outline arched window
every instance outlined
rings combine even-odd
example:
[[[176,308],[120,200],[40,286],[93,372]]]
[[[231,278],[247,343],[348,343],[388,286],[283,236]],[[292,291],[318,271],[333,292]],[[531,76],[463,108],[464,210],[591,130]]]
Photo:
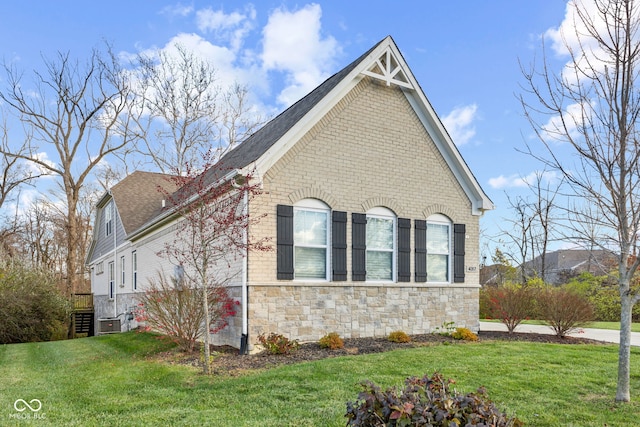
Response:
[[[293,235],[294,257],[294,279],[318,279],[327,280],[329,270],[329,240],[330,208],[324,203],[316,199],[303,199],[294,205],[293,212]]]
[[[391,210],[381,207],[375,207],[367,212],[366,219],[366,279],[373,281],[394,281],[396,276],[396,216]]]
[[[427,217],[426,226],[427,282],[446,283],[451,282],[451,249],[452,245],[451,228],[451,221],[446,216],[439,214],[435,214]]]

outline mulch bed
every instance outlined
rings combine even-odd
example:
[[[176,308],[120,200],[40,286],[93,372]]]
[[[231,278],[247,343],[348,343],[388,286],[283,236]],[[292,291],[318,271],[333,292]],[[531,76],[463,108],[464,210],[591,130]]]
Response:
[[[212,354],[214,355],[213,372],[218,375],[239,375],[247,371],[264,369],[282,365],[318,360],[326,358],[348,355],[379,353],[399,349],[448,343],[466,344],[465,342],[456,340],[450,337],[437,334],[411,335],[411,343],[398,343],[390,342],[386,337],[370,338],[344,338],[344,349],[331,350],[320,347],[317,342],[301,344],[298,350],[288,355],[276,355],[264,353],[240,356],[237,349],[230,347],[212,347]],[[479,341],[521,341],[543,343],[570,344],[602,344],[602,342],[583,338],[572,337],[562,338],[552,335],[529,333],[513,333],[490,331],[478,333]],[[202,367],[201,354],[186,355],[174,352],[161,353],[160,358],[167,362]]]

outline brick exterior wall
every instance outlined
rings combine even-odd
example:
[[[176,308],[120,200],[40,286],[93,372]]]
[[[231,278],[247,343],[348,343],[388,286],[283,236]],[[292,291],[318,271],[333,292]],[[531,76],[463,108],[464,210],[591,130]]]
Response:
[[[411,334],[432,332],[444,322],[454,321],[456,325],[478,330],[478,286],[479,217],[472,215],[471,203],[401,90],[395,86],[388,87],[371,78],[365,78],[275,164],[263,177],[265,193],[250,206],[251,214],[268,214],[251,232],[255,236],[271,236],[274,251],[266,253],[250,253],[249,258],[249,336],[252,343],[260,332],[276,332],[303,340],[316,340],[328,332],[335,331],[346,337],[380,336],[399,329]],[[276,280],[276,204],[291,205],[304,198],[318,198],[335,210],[348,212],[347,245],[351,249],[351,212],[364,213],[372,207],[381,206],[391,209],[398,217],[412,219],[411,242],[412,282],[387,284],[351,282],[351,250],[347,251],[348,282],[303,282]],[[466,224],[465,282],[441,286],[414,282],[414,235],[413,220],[424,219],[435,213],[445,214],[454,223]]]

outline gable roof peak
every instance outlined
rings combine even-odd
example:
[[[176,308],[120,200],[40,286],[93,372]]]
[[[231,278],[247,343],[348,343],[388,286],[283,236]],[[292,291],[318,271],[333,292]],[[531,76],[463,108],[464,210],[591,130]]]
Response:
[[[384,81],[388,87],[393,84],[410,89],[415,89],[415,88],[409,77],[408,72],[402,64],[404,61],[399,57],[400,53],[391,36],[388,36],[378,44],[379,49],[372,52],[372,60],[365,68],[362,72],[362,74]]]

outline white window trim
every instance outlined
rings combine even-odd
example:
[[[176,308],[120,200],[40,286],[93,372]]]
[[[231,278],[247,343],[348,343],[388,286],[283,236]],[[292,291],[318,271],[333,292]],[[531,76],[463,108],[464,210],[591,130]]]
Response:
[[[331,273],[331,222],[331,208],[323,202],[317,199],[303,199],[295,204],[293,208],[294,214],[294,235],[293,254],[294,276],[294,281],[307,282],[313,281],[322,282],[326,282],[330,281]],[[296,213],[301,211],[310,211],[324,213],[326,216],[326,245],[304,245],[296,244],[295,237],[295,217]],[[325,248],[325,258],[326,262],[325,269],[325,278],[302,278],[296,277],[296,271],[295,267],[296,263],[295,256],[296,251],[295,250],[296,247],[309,248]]]
[[[120,259],[121,279],[120,287],[124,287],[126,282],[126,260],[124,255],[122,255]]]
[[[113,261],[108,262],[108,296],[109,300],[113,300],[115,295],[115,265]]]
[[[441,214],[433,214],[426,219],[427,226],[425,230],[427,234],[427,239],[425,239],[427,246],[427,283],[432,284],[452,284],[453,266],[453,228],[452,221],[447,217]],[[428,224],[445,225],[448,227],[448,235],[449,249],[448,253],[430,252],[434,255],[447,255],[448,259],[447,264],[447,281],[430,281],[428,274],[429,267],[428,266],[428,257],[430,253],[428,250]]]
[[[366,281],[372,283],[397,283],[397,217],[394,212],[387,208],[381,207],[374,207],[368,211],[366,215],[367,219],[371,218],[392,219],[393,223],[393,233],[392,240],[393,246],[392,250],[376,249],[370,249],[367,244],[365,252],[365,267],[367,264],[368,251],[388,252],[392,253],[392,276],[391,280],[383,280],[366,278]]]
[[[106,236],[110,236],[113,232],[113,202],[109,202],[104,209],[105,215],[105,234]]]
[[[132,251],[132,288],[134,291],[137,290],[137,251],[133,250],[135,251]]]

